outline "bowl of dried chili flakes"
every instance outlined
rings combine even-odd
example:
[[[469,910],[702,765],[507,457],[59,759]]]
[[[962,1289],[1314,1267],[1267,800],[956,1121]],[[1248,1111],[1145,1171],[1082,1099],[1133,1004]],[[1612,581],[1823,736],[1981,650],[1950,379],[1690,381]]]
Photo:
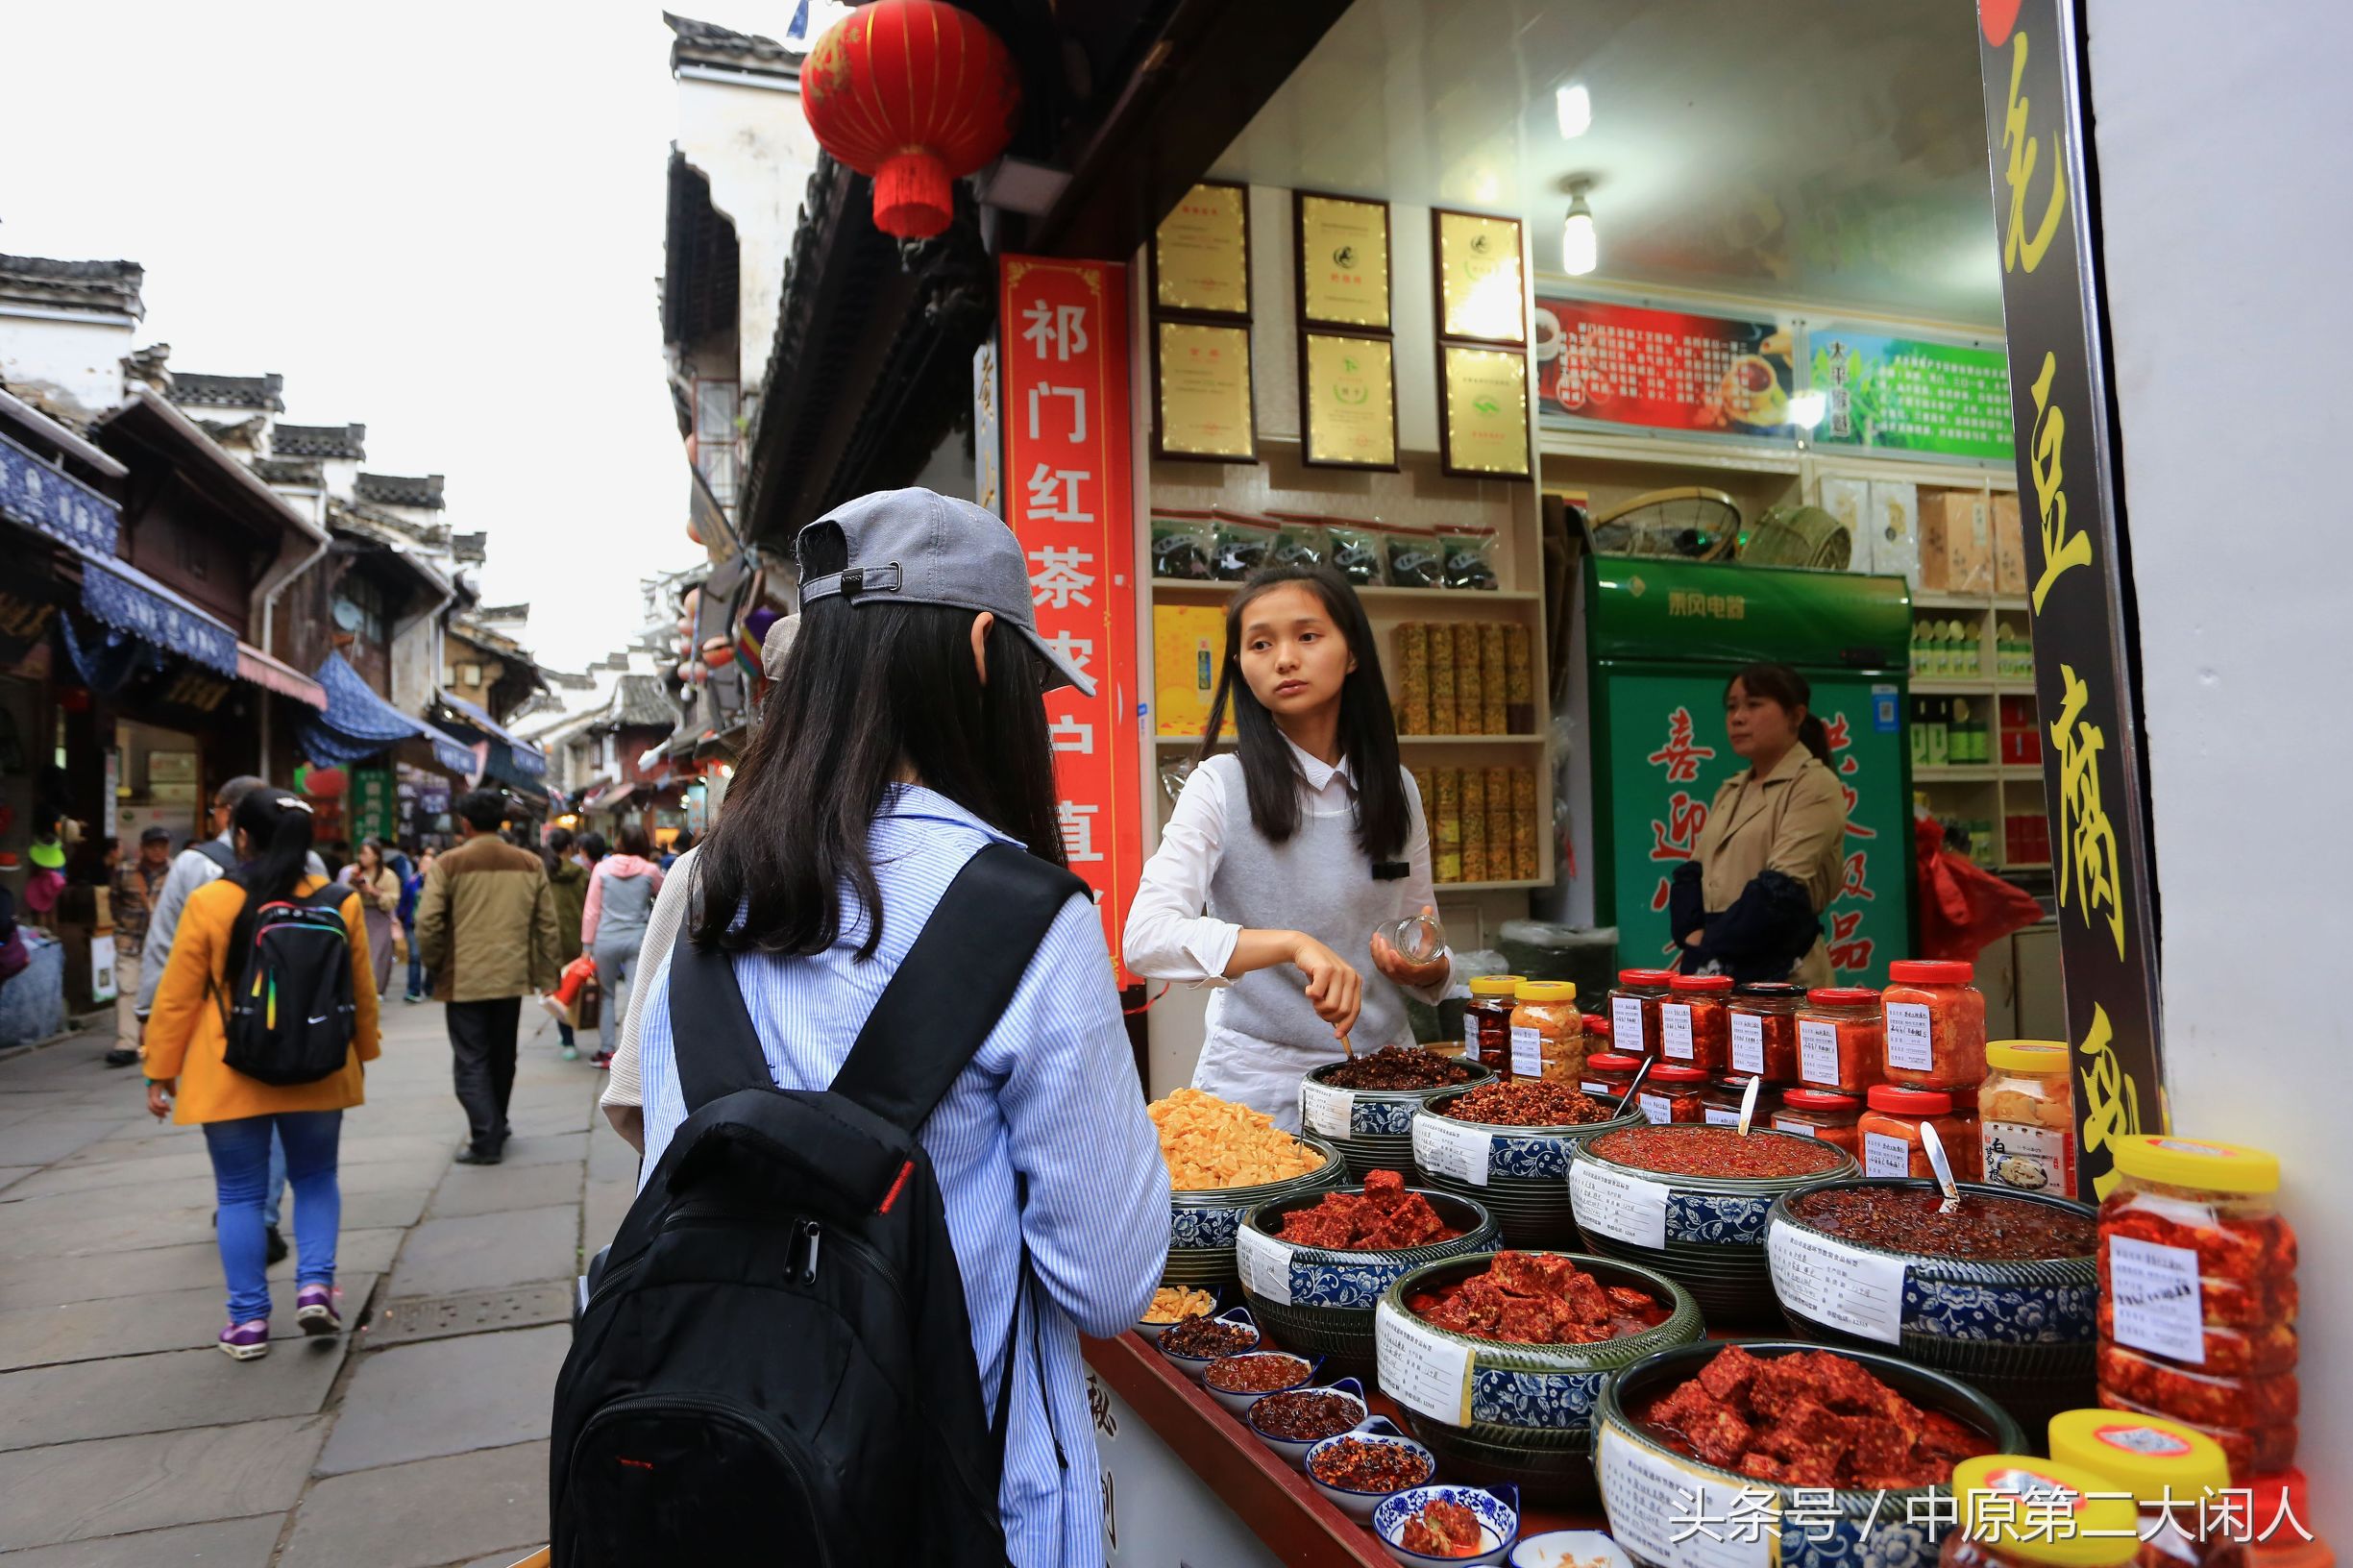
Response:
[[[1302,1124],[1307,1133],[1323,1138],[1339,1150],[1354,1179],[1360,1180],[1374,1168],[1408,1174],[1412,1170],[1411,1124],[1414,1113],[1434,1097],[1456,1094],[1495,1081],[1493,1068],[1422,1048],[1390,1046],[1374,1054],[1325,1065],[1307,1073],[1300,1083]]]
[[[1948,1213],[1934,1181],[1876,1178],[1824,1183],[1780,1196],[1768,1213],[1767,1251],[1781,1314],[1798,1335],[1840,1348],[1895,1349],[1924,1366],[1962,1377],[2002,1405],[2032,1433],[2060,1410],[2089,1406],[2096,1397],[2096,1210],[2054,1194],[1964,1183],[1960,1207]],[[1820,1262],[1857,1253],[1885,1275],[1900,1270],[1900,1300],[1857,1317],[1821,1286]]]
[[[1604,1387],[1595,1414],[1595,1459],[1612,1536],[1639,1561],[1674,1561],[1678,1508],[1658,1503],[1659,1489],[1755,1514],[1769,1531],[1778,1519],[1778,1568],[1933,1568],[1954,1518],[1949,1482],[1954,1463],[1978,1454],[2024,1452],[2025,1432],[1992,1400],[1961,1381],[1886,1355],[1828,1350],[1800,1341],[1759,1339],[1692,1344],[1660,1352],[1621,1369]]]
[[[1574,1239],[1571,1207],[1563,1182],[1574,1147],[1599,1135],[1646,1122],[1640,1110],[1615,1116],[1615,1103],[1583,1095],[1575,1086],[1548,1080],[1516,1080],[1510,1083],[1434,1095],[1414,1116],[1410,1139],[1419,1184],[1477,1199],[1491,1211],[1507,1243],[1516,1246],[1558,1246]]]
[[[1333,1373],[1371,1376],[1375,1368],[1373,1309],[1391,1284],[1414,1267],[1447,1258],[1488,1250],[1497,1244],[1497,1227],[1479,1202],[1440,1191],[1407,1187],[1402,1175],[1374,1169],[1361,1187],[1334,1192],[1297,1194],[1259,1205],[1247,1213],[1236,1237],[1242,1291],[1258,1320],[1284,1345],[1326,1357]]]
[[[1511,1482],[1535,1501],[1571,1505],[1591,1504],[1590,1418],[1603,1384],[1614,1370],[1666,1347],[1691,1342],[1704,1333],[1700,1311],[1687,1293],[1657,1272],[1594,1256],[1508,1249],[1425,1264],[1399,1279],[1377,1309],[1381,1387],[1405,1409],[1410,1431],[1436,1454],[1444,1472],[1480,1484]]]

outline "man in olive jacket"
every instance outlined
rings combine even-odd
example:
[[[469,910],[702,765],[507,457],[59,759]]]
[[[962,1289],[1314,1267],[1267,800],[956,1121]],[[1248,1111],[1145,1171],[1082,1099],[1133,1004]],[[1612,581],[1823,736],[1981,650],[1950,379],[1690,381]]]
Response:
[[[553,989],[559,973],[556,906],[541,857],[498,836],[506,809],[499,792],[478,789],[456,802],[462,844],[438,857],[427,876],[417,906],[416,940],[425,963],[436,972],[435,997],[446,1003],[447,1028],[453,1050],[454,1091],[469,1119],[470,1143],[456,1158],[469,1164],[499,1164],[510,1130],[506,1116],[517,1061],[517,1036],[522,997]]]

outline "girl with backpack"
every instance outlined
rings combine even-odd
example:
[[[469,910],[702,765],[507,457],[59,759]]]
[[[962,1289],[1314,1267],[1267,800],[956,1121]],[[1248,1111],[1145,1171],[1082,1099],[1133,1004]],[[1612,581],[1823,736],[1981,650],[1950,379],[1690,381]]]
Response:
[[[297,1258],[297,1325],[307,1335],[333,1335],[341,1326],[334,1274],[340,1203],[336,1167],[342,1112],[363,1102],[363,1063],[379,1055],[378,996],[360,894],[306,873],[313,835],[310,808],[298,798],[265,786],[243,796],[231,820],[237,869],[189,894],[146,1028],[147,1102],[152,1115],[203,1126],[216,1184],[218,1243],[228,1288],[228,1321],[218,1347],[237,1361],[267,1354],[271,1300],[266,1280],[264,1206],[273,1130],[282,1142],[293,1194]]]
[[[1227,606],[1224,657],[1197,758],[1129,910],[1122,945],[1129,969],[1161,980],[1215,987],[1192,1086],[1299,1129],[1299,1081],[1308,1070],[1342,1057],[1344,1039],[1360,1053],[1411,1041],[1404,1002],[1409,992],[1434,1005],[1452,978],[1449,954],[1411,965],[1376,929],[1432,907],[1433,876],[1425,803],[1402,764],[1371,625],[1353,588],[1332,570],[1280,565],[1252,575]],[[1216,750],[1229,711],[1238,730],[1235,751]]]

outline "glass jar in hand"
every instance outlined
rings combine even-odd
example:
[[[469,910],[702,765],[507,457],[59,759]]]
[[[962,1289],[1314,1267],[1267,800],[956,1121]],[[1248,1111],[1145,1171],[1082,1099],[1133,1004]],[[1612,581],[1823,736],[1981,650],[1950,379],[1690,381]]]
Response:
[[[1668,1063],[1695,1067],[1712,1076],[1725,1072],[1729,1063],[1729,1023],[1728,1001],[1734,983],[1728,975],[1677,975],[1670,980],[1669,994],[1660,1007],[1660,1053]]]

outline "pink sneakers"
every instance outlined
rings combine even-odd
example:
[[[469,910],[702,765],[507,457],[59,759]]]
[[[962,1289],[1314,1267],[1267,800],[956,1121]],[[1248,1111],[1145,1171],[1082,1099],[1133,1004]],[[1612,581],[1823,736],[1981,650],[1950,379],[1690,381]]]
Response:
[[[340,1290],[325,1284],[305,1285],[298,1291],[296,1324],[306,1335],[324,1335],[338,1333],[341,1327],[339,1310]]]

